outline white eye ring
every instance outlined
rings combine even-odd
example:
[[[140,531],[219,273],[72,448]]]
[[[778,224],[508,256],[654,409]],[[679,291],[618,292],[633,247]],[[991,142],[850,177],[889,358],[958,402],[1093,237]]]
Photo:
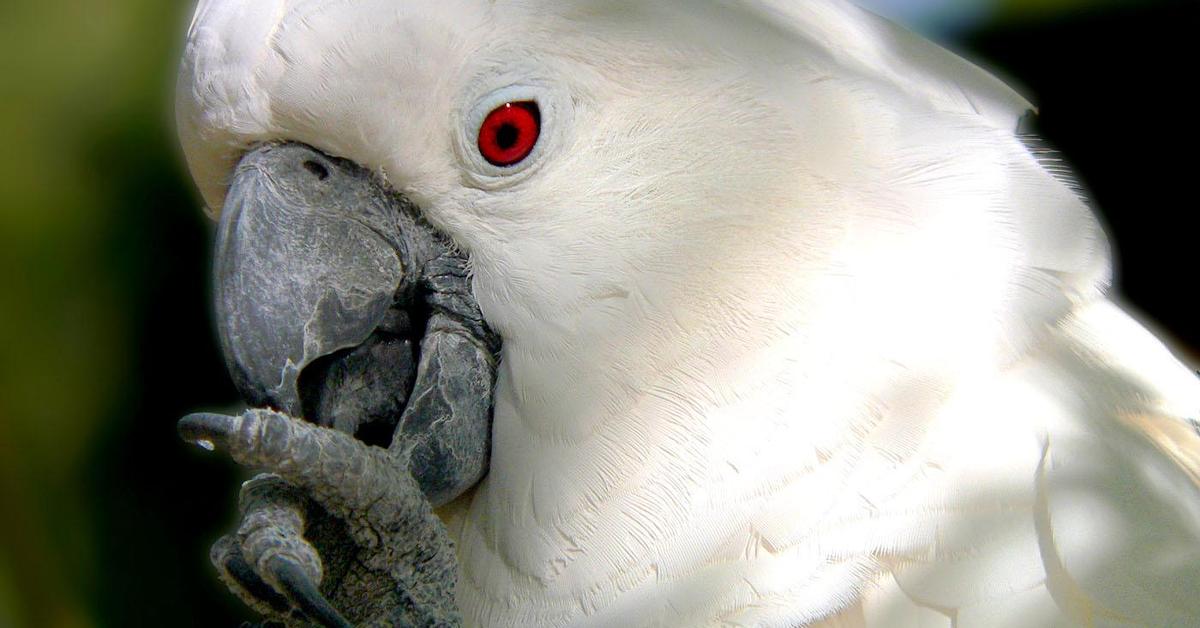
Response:
[[[524,180],[538,170],[548,153],[561,144],[561,135],[570,117],[569,108],[563,105],[571,101],[562,90],[541,82],[525,81],[489,91],[478,97],[465,101],[475,103],[460,116],[454,149],[463,168],[465,183],[475,188],[492,189],[510,186]],[[489,114],[506,103],[532,101],[537,103],[540,116],[540,126],[538,138],[531,151],[520,162],[505,166],[498,166],[488,162],[480,152],[478,142],[481,125]]]

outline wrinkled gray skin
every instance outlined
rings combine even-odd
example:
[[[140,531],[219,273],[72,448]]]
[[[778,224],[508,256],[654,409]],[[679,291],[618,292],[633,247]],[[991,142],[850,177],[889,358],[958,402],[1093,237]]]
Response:
[[[298,143],[264,145],[246,155],[235,170],[218,230],[215,268],[216,306],[221,342],[233,380],[253,409],[238,417],[200,413],[183,418],[178,428],[185,439],[224,450],[239,463],[267,471],[242,486],[240,528],[213,545],[212,560],[231,591],[270,620],[290,626],[453,626],[460,621],[453,597],[458,570],[451,541],[432,509],[453,499],[477,482],[486,471],[498,339],[486,326],[470,291],[465,258],[419,217],[416,207],[362,168]]]

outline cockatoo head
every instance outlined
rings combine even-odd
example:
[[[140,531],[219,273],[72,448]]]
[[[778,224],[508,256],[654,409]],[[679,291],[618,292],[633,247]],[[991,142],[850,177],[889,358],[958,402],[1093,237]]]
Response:
[[[298,2],[250,3],[227,1],[205,3],[194,22],[182,83],[180,118],[190,162],[211,207],[220,207],[229,169],[247,147],[263,141],[298,140],[376,170],[469,252],[488,289],[478,295],[501,328],[542,323],[565,315],[564,309],[620,288],[621,277],[649,267],[669,271],[696,224],[712,220],[712,212],[752,218],[772,187],[806,185],[773,176],[786,165],[763,163],[758,155],[799,143],[798,130],[785,125],[779,112],[743,93],[737,66],[727,67],[726,52],[705,39],[709,31],[676,23],[677,37],[666,41],[654,24],[662,20],[661,11],[635,3],[360,2],[352,6]],[[518,103],[520,141],[533,147],[515,163],[490,162],[481,149],[481,127],[491,113],[509,103]],[[687,22],[697,19],[681,13],[669,17]]]
[[[738,371],[740,364],[761,365],[764,347],[775,347],[780,361],[794,348],[812,362],[801,369],[846,382],[848,390],[871,390],[899,364],[909,371],[952,372],[1017,356],[1068,303],[1102,289],[1109,271],[1105,237],[1085,205],[1014,136],[1028,103],[1011,89],[967,62],[853,6],[837,0],[643,3],[618,0],[416,2],[364,0],[351,4],[289,0],[204,0],[191,26],[180,82],[178,118],[188,163],[210,207],[222,207],[231,170],[248,149],[263,142],[301,142],[374,171],[471,256],[474,296],[486,319],[504,339],[506,371],[498,388],[550,423],[617,410],[624,395],[683,353]],[[708,375],[726,382],[734,376],[718,368]]]
[[[856,8],[822,0],[792,9],[781,3],[495,2],[456,0],[435,3],[368,0],[351,4],[286,1],[206,0],[192,25],[181,81],[179,119],[188,161],[210,207],[221,207],[230,169],[247,147],[265,141],[298,140],[375,170],[472,255],[478,299],[489,319],[506,337],[575,318],[596,304],[656,284],[680,287],[674,276],[702,277],[713,291],[712,267],[729,271],[723,282],[740,282],[778,255],[821,260],[855,221],[844,208],[891,203],[899,215],[920,201],[892,181],[898,160],[929,161],[938,147],[913,139],[938,125],[1013,126],[1026,103],[993,80],[947,54],[930,62],[899,48],[892,27],[866,20]],[[511,164],[480,152],[488,115],[515,102],[521,138],[532,147]],[[938,74],[946,62],[961,65],[961,85],[950,86]],[[946,130],[933,143],[949,149]]]

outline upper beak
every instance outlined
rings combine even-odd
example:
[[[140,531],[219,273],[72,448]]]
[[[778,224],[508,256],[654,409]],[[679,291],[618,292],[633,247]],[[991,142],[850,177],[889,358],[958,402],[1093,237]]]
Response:
[[[220,337],[227,364],[238,388],[250,404],[272,406],[295,416],[303,416],[307,406],[300,374],[321,358],[363,345],[379,329],[388,333],[387,341],[374,343],[372,360],[382,358],[391,364],[380,376],[394,378],[388,389],[408,391],[415,372],[414,339],[405,308],[411,300],[419,260],[430,257],[434,243],[426,228],[416,228],[416,210],[404,197],[384,188],[370,172],[347,161],[331,158],[307,146],[293,143],[262,146],[246,155],[235,170],[218,229],[215,260],[215,301]]]

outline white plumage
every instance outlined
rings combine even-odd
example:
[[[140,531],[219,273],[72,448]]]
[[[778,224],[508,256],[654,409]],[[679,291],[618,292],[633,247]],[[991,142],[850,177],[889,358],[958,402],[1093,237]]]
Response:
[[[504,340],[490,474],[448,513],[463,567],[458,598],[470,625],[708,625],[922,627],[1200,625],[1200,438],[1186,419],[1200,414],[1200,383],[1166,348],[1105,296],[1110,269],[1105,235],[1084,203],[1013,135],[1026,101],[980,69],[853,6],[833,1],[443,0],[433,3],[392,0],[202,0],[192,26],[180,83],[179,126],[193,173],[211,207],[220,207],[225,177],[245,147],[270,139],[299,140],[378,169],[472,255],[476,298]],[[490,167],[473,149],[480,116],[501,101],[537,99],[544,123],[534,154],[514,169]]]

